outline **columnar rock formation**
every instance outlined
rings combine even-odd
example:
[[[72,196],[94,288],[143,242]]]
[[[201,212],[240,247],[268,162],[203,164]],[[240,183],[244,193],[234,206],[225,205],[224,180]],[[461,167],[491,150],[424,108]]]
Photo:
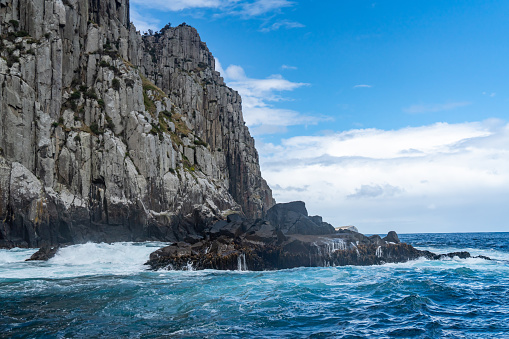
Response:
[[[53,244],[90,241],[167,240],[183,240],[200,233],[208,222],[222,218],[231,213],[241,213],[250,218],[261,217],[274,203],[270,190],[261,176],[254,141],[243,121],[240,95],[226,86],[214,66],[214,59],[194,28],[184,25],[173,28],[168,27],[154,36],[141,36],[129,20],[129,0],[0,0],[0,246],[37,246],[42,242]]]

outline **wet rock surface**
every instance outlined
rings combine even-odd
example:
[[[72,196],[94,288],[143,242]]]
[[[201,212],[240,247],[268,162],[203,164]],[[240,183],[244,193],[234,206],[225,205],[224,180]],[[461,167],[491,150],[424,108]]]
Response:
[[[44,245],[40,247],[40,249],[36,252],[28,259],[25,261],[46,261],[54,257],[58,251],[60,247],[58,246],[50,246],[46,244],[44,244]]]
[[[209,226],[203,233],[203,239],[193,243],[179,242],[153,252],[147,264],[151,269],[198,270],[207,269],[230,270],[273,270],[300,267],[315,267],[357,265],[375,265],[404,262],[422,257],[433,260],[457,257],[464,259],[472,256],[467,252],[460,252],[444,254],[435,254],[428,251],[421,251],[408,244],[400,242],[396,232],[391,231],[384,239],[377,235],[368,237],[356,232],[345,230],[337,230],[315,217],[309,218],[303,202],[284,204],[277,204],[269,210],[264,218],[253,221],[236,215],[229,216],[228,220],[219,221]]]

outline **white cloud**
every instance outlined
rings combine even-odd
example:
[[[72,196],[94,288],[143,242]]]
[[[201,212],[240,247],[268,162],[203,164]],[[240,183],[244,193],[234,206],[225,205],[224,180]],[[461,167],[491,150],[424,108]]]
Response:
[[[349,199],[373,198],[384,197],[389,197],[403,192],[403,190],[398,187],[393,186],[388,184],[381,185],[377,184],[371,185],[361,185],[361,187],[356,189],[354,194],[351,194],[346,197]]]
[[[283,70],[297,70],[298,68],[294,66],[286,65],[282,65],[281,68]]]
[[[215,58],[215,70],[220,73],[223,78],[226,76],[226,73],[222,66],[222,65],[219,60],[220,59]]]
[[[281,28],[289,29],[296,28],[301,28],[305,27],[304,25],[298,22],[291,21],[287,20],[283,20],[274,23],[268,27],[264,27],[260,29],[260,31],[265,32],[275,31],[280,29]]]
[[[412,114],[428,113],[432,113],[451,110],[462,107],[468,106],[472,104],[471,102],[450,102],[442,104],[430,104],[426,105],[422,104],[418,104],[407,107],[403,109],[404,112]]]
[[[261,104],[257,105],[253,105],[249,103],[246,103],[243,110],[246,123],[249,127],[255,127],[264,125],[266,129],[265,134],[271,131],[268,126],[283,126],[283,127],[295,125],[308,125],[315,124],[317,119],[316,117],[302,115],[297,112],[290,110],[273,108],[267,105]],[[258,133],[262,133],[262,130],[258,128]],[[284,132],[284,130],[280,130],[280,132]],[[272,131],[277,131],[273,129]]]
[[[358,226],[362,232],[386,232],[391,229],[401,232],[427,232],[507,230],[504,214],[509,204],[509,125],[496,120],[475,123],[453,124],[442,123],[414,128],[405,128],[397,130],[360,129],[323,136],[302,136],[283,140],[281,145],[259,144],[262,172],[273,189],[275,198],[280,202],[299,200],[306,201],[310,213],[323,215],[325,220],[337,226],[351,224]]]
[[[130,8],[132,13],[132,19],[137,29],[145,33],[149,29],[156,31],[161,28],[159,21],[144,15],[152,10],[170,12],[185,11],[185,14],[195,17],[202,18],[206,16],[216,18],[221,18],[227,16],[232,16],[244,19],[251,19],[256,18],[264,21],[260,28],[260,32],[268,32],[277,30],[281,28],[289,29],[294,28],[305,27],[300,23],[288,20],[280,20],[270,24],[269,22],[275,20],[276,15],[281,13],[283,8],[295,6],[295,2],[287,0],[174,0],[170,1],[166,0],[154,0],[150,1],[140,0],[131,0]]]
[[[170,1],[166,0],[153,0],[149,1],[143,0],[131,0],[131,4],[141,7],[153,8],[165,11],[179,11],[187,9],[202,8],[217,8],[226,7],[237,1],[221,0],[174,0]]]
[[[241,5],[242,8],[239,13],[246,16],[257,16],[261,15],[278,10],[285,7],[291,7],[294,3],[290,1],[286,0],[258,0],[251,2],[243,2]]]
[[[229,84],[243,95],[256,98],[263,98],[264,100],[277,101],[281,100],[281,97],[273,92],[292,91],[302,86],[306,86],[309,84],[303,83],[292,82],[283,78],[281,75],[272,75],[264,79],[257,79],[245,77],[242,77],[243,69],[238,66],[229,66],[226,71],[227,79],[230,79]]]
[[[160,21],[156,19],[146,15],[140,15],[138,11],[134,8],[131,8],[130,14],[132,22],[133,22],[137,30],[141,31],[142,32],[148,32],[149,29],[156,31],[160,28]]]
[[[143,0],[131,0],[131,4],[139,8],[150,8],[165,11],[180,11],[192,9],[214,9],[225,14],[238,15],[245,17],[251,17],[263,15],[280,10],[281,8],[293,6],[293,2],[286,0],[257,0],[253,1],[231,0],[174,0],[170,1],[166,0],[153,0],[149,1]]]
[[[315,124],[328,118],[322,117],[308,116],[292,110],[277,108],[272,103],[287,100],[279,94],[284,91],[292,91],[309,84],[289,81],[278,74],[262,79],[249,78],[242,67],[235,65],[230,65],[225,70],[216,58],[216,70],[221,73],[228,85],[240,93],[243,101],[243,113],[246,123],[251,129],[252,133],[256,135],[277,133],[286,131],[286,126]]]
[[[356,85],[352,88],[370,88],[373,86],[365,84],[359,84],[361,85]]]

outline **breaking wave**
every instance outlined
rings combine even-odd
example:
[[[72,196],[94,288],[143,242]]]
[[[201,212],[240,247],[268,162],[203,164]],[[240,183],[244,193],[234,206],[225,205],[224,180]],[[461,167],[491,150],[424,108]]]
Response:
[[[403,337],[408,338],[509,337],[507,318],[509,311],[509,233],[476,234],[431,235],[400,235],[401,239],[418,247],[440,253],[468,250],[474,255],[488,255],[496,260],[449,258],[437,261],[421,259],[405,263],[366,267],[303,268],[266,272],[247,272],[243,259],[239,255],[238,271],[148,271],[144,264],[150,253],[165,243],[150,243],[82,244],[61,249],[55,257],[47,262],[24,262],[35,251],[26,249],[0,250],[0,329],[5,336],[62,337],[268,337]]]

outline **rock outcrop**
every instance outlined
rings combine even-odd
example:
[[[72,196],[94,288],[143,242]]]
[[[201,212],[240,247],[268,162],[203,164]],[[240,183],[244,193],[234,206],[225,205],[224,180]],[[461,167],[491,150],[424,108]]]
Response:
[[[142,36],[129,21],[129,0],[0,0],[0,246],[39,246],[43,241],[51,245],[92,241],[129,241],[156,240],[177,241],[199,237],[208,223],[235,212],[253,220],[264,215],[274,203],[270,189],[261,176],[254,141],[243,121],[240,95],[225,85],[219,73],[214,70],[214,58],[194,28],[184,25],[174,28],[168,27],[154,36]]]
[[[195,242],[178,242],[153,252],[147,264],[151,269],[184,270],[194,269],[245,270],[255,271],[285,269],[299,267],[316,267],[358,265],[375,265],[404,262],[422,257],[433,260],[456,257],[464,259],[472,256],[467,252],[458,252],[441,255],[419,250],[408,244],[400,242],[396,233],[392,231],[383,239],[377,235],[367,237],[357,232],[346,230],[336,230],[318,217],[308,217],[304,202],[294,202],[286,204],[277,204],[269,210],[265,218],[254,221],[243,218],[237,215],[230,216],[227,221],[219,221],[204,231],[204,238]]]
[[[356,232],[359,232],[358,228],[352,225],[348,225],[350,226],[344,226],[336,227],[336,230],[348,230]]]
[[[33,254],[30,258],[25,260],[26,261],[46,261],[54,257],[60,248],[57,246],[49,246],[46,244],[42,244],[38,251]]]

